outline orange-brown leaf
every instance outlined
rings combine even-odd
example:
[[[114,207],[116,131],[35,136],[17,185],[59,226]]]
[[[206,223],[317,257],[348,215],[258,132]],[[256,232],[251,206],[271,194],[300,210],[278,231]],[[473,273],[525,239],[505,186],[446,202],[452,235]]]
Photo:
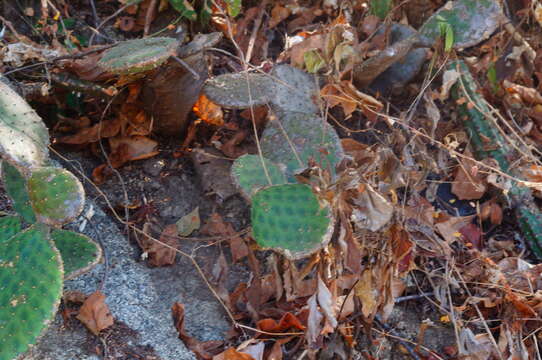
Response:
[[[100,334],[98,333],[114,324],[114,320],[105,301],[106,298],[104,294],[99,291],[96,291],[87,298],[80,309],[76,319],[80,320],[94,335]]]
[[[268,332],[284,332],[290,328],[294,328],[298,330],[304,330],[305,328],[296,316],[288,312],[282,316],[282,317],[278,323],[273,319],[265,319],[258,321],[257,325],[258,329]]]
[[[205,122],[213,125],[220,126],[224,124],[223,113],[221,107],[212,102],[202,93],[193,107],[193,111],[199,118]]]
[[[254,358],[248,354],[240,352],[239,352],[234,348],[228,348],[226,351],[213,357],[213,360],[254,360]]]

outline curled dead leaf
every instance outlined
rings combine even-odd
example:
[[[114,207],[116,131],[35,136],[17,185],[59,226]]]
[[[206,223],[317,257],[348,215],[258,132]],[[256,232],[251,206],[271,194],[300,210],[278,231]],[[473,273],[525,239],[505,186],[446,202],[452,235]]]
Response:
[[[203,121],[209,124],[213,125],[220,126],[224,124],[223,113],[221,107],[211,101],[202,93],[193,107],[194,113]]]
[[[113,325],[114,320],[105,301],[106,298],[104,294],[97,290],[86,299],[81,307],[77,316],[77,319],[81,321],[93,334],[97,336],[99,332]]]

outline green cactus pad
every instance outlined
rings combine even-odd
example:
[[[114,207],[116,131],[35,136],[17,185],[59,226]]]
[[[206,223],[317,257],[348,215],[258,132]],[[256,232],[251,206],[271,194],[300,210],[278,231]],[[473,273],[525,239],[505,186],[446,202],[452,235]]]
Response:
[[[28,103],[4,82],[0,80],[0,155],[22,169],[28,169],[35,167],[44,165],[48,157],[49,134],[47,129],[41,119]]]
[[[184,59],[188,57],[196,54],[209,48],[214,46],[222,39],[223,35],[220,31],[207,34],[197,34],[190,43],[184,45],[178,49],[176,55],[180,58]]]
[[[239,187],[246,198],[249,199],[260,189],[267,186],[285,184],[287,183],[286,176],[279,166],[264,158],[264,162],[269,178],[268,179],[263,168],[261,156],[246,154],[234,160],[231,171],[234,181]]]
[[[498,1],[492,0],[458,0],[453,2],[449,2],[431,16],[421,28],[420,33],[429,43],[433,43],[437,38],[441,36],[441,23],[448,24],[453,28],[454,42],[453,48],[460,49],[473,46],[485,40],[501,25],[503,17],[502,10]]]
[[[273,80],[267,75],[255,73],[235,73],[221,75],[207,81],[204,86],[203,91],[208,98],[213,102],[224,107],[241,109],[265,104],[269,102],[272,96],[274,84]]]
[[[292,112],[298,113],[313,114],[319,113],[319,109],[315,102],[319,97],[316,78],[302,70],[293,67],[289,65],[279,65],[274,67],[270,74],[274,81],[273,96],[271,103],[273,110],[277,113],[280,118]]]
[[[58,226],[73,221],[80,213],[84,205],[85,193],[82,185],[75,176],[65,169],[49,167],[46,167],[35,170],[32,174],[27,183],[27,187],[32,206],[38,221],[54,226]]]
[[[10,239],[13,236],[21,231],[21,221],[20,217],[16,216],[4,216],[0,218],[0,243],[3,243]]]
[[[147,38],[130,40],[119,43],[118,45],[104,52],[103,56],[98,63],[98,65],[108,71],[119,74],[135,74],[153,69],[163,64],[170,56],[174,55],[179,43],[175,38],[157,37],[155,38]]]
[[[51,237],[60,253],[64,264],[65,280],[68,280],[76,277],[90,270],[100,261],[102,254],[101,248],[87,236],[71,231],[57,229],[52,231]]]
[[[275,250],[283,254],[290,259],[298,259],[308,256],[326,245],[330,240],[333,230],[333,223],[329,207],[321,207],[319,201],[309,186],[301,184],[285,184],[266,188],[259,191],[252,198],[251,216],[253,237],[262,248]]]
[[[35,215],[32,209],[26,186],[26,180],[14,166],[5,161],[3,161],[1,169],[2,181],[6,192],[12,200],[15,211],[22,216],[25,221],[29,223],[34,223],[36,220]]]
[[[295,181],[294,175],[307,167],[308,161],[312,159],[322,168],[330,171],[333,177],[336,173],[335,168],[344,155],[340,140],[335,130],[327,123],[315,115],[295,113],[291,113],[279,119],[270,122],[263,133],[261,143],[262,152],[265,157],[276,163],[286,164],[287,169],[286,174],[289,181]]]
[[[45,228],[36,225],[23,232],[19,233],[8,240],[0,243],[0,360],[11,360],[24,352],[35,343],[39,336],[54,316],[62,293],[63,274],[61,261],[58,251],[51,245]]]

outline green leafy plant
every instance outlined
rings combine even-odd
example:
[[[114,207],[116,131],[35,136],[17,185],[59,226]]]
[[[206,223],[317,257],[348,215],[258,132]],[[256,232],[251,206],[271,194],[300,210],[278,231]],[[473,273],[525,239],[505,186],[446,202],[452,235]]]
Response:
[[[196,8],[195,1],[181,0],[169,0],[169,2],[173,8],[179,12],[181,16],[190,20],[194,21],[198,19],[198,14]],[[236,17],[240,13],[242,5],[242,0],[223,0],[226,6],[226,10],[229,16]],[[209,19],[212,14],[212,5],[213,5],[211,0],[203,0],[201,3],[199,16],[205,23]]]
[[[336,178],[336,166],[344,156],[338,135],[332,127],[319,116],[319,107],[312,101],[319,92],[314,78],[301,70],[285,65],[278,65],[267,75],[252,73],[226,74],[207,81],[204,91],[208,98],[221,106],[233,108],[244,108],[268,103],[276,117],[264,130],[260,141],[261,155],[243,155],[235,160],[231,171],[234,181],[240,188],[245,197],[252,202],[251,217],[254,239],[263,249],[272,249],[281,253],[291,259],[303,258],[322,248],[330,239],[334,224],[333,218],[327,202],[316,195],[310,186],[296,183],[296,176],[313,164],[326,171],[330,178]]]
[[[383,20],[384,19],[385,19],[388,14],[391,10],[393,4],[393,0],[371,0],[369,4],[370,14],[378,17]]]
[[[454,33],[453,28],[450,23],[447,22],[444,18],[440,17],[439,16],[438,20],[441,36],[444,38],[445,50],[447,52],[451,51],[452,48],[454,43]]]
[[[66,170],[49,166],[47,129],[39,117],[23,99],[4,82],[0,81],[0,129],[0,133],[9,134],[9,141],[0,139],[0,154],[3,159],[1,173],[6,193],[13,199],[13,206],[18,215],[0,217],[0,360],[11,360],[23,353],[35,342],[54,316],[62,293],[63,280],[71,278],[89,269],[101,259],[101,249],[96,243],[84,235],[61,229],[63,224],[73,221],[80,213],[84,204],[84,190],[78,179]]]

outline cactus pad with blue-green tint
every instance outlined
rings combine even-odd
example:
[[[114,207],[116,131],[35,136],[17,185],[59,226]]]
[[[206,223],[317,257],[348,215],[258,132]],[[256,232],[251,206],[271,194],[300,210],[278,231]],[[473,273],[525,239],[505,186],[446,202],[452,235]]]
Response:
[[[0,243],[5,242],[13,236],[20,232],[22,227],[21,225],[21,221],[20,217],[16,216],[4,216],[0,218]]]
[[[232,166],[231,172],[235,183],[239,186],[245,196],[249,198],[257,192],[261,188],[272,185],[278,185],[287,183],[286,176],[280,167],[269,160],[261,157],[257,155],[245,154],[235,160]],[[267,176],[262,165],[265,164],[265,168],[267,171]]]
[[[175,51],[179,44],[175,38],[159,37],[155,38],[147,38],[130,40],[121,42],[114,47],[105,51],[98,63],[99,66],[108,71],[119,74],[134,74],[146,71],[151,70],[163,64],[170,56],[175,55]]]
[[[331,238],[333,227],[333,222],[329,207],[322,207],[316,196],[309,186],[301,184],[287,184],[268,187],[257,192],[252,199],[251,217],[253,237],[261,248],[276,250],[291,259],[297,259],[305,257],[324,247]]]
[[[13,207],[17,213],[21,215],[26,222],[30,223],[34,223],[36,220],[26,188],[26,180],[20,172],[13,166],[4,160],[1,170],[3,186],[6,192],[13,201]]]
[[[334,177],[336,173],[335,168],[344,155],[340,140],[335,130],[326,122],[316,115],[299,113],[291,113],[286,116],[271,121],[263,132],[261,143],[262,152],[264,156],[274,162],[286,165],[287,178],[291,182],[295,181],[295,174],[307,168],[310,160],[321,168],[329,171]]]
[[[4,82],[0,80],[0,154],[2,158],[7,159],[12,163],[22,169],[29,169],[33,167],[44,165],[48,157],[48,153],[49,137],[48,130],[41,119],[28,103]]]
[[[85,193],[82,185],[76,177],[68,171],[60,168],[47,167],[35,170],[27,181],[27,188],[32,205],[38,221],[54,226],[58,226],[73,221],[80,213],[84,205]]]
[[[23,232],[17,234],[6,241],[0,242],[0,360],[12,360],[24,352],[35,343],[41,333],[47,326],[55,314],[62,292],[63,274],[60,256],[48,239],[47,230],[43,227],[36,225]]]
[[[420,29],[420,34],[429,44],[435,41],[441,34],[441,24],[449,24],[453,31],[454,49],[460,49],[473,46],[488,38],[501,24],[504,18],[501,7],[498,1],[492,0],[456,0],[458,1],[448,2],[440,9],[433,14]]]
[[[63,260],[65,276],[66,280],[71,279],[89,270],[96,265],[101,258],[101,248],[93,241],[85,235],[70,231],[57,229],[52,231],[51,236],[56,247],[59,251]]]

